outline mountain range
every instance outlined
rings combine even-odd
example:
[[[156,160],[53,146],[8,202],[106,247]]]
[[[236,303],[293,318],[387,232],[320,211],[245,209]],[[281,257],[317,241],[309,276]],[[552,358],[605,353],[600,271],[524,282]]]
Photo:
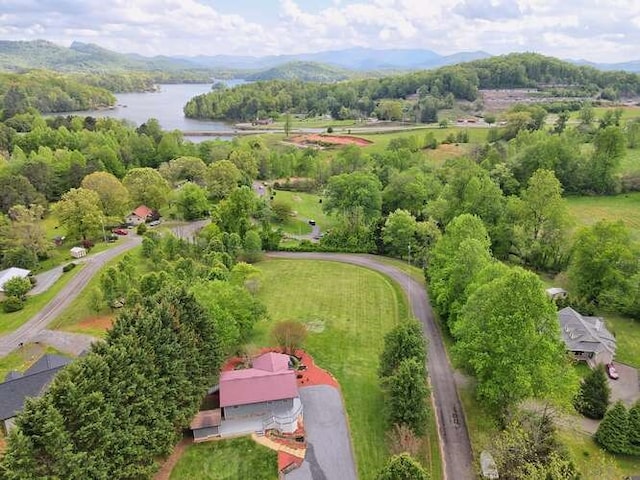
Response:
[[[354,48],[293,55],[276,55],[259,57],[229,55],[199,56],[163,56],[147,57],[137,54],[125,54],[112,51],[94,44],[75,42],[66,47],[44,40],[29,41],[0,41],[0,71],[21,71],[37,68],[68,72],[160,71],[175,72],[190,70],[211,72],[212,76],[223,74],[230,77],[255,79],[294,78],[315,81],[335,81],[366,72],[378,73],[430,69],[491,57],[489,53],[481,51],[460,52],[450,55],[441,55],[428,49],[393,49],[383,50],[358,47]],[[601,70],[621,70],[640,73],[640,60],[611,64],[595,63],[584,60],[569,60],[575,64],[592,66]]]

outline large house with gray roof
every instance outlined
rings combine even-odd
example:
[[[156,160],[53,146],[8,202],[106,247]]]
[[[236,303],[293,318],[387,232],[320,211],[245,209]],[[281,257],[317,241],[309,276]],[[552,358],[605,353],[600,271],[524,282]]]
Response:
[[[585,361],[592,367],[598,364],[607,364],[612,362],[616,352],[616,339],[607,329],[601,317],[584,316],[570,307],[565,307],[557,313],[561,329],[562,337],[567,349],[576,360]]]
[[[42,357],[27,370],[23,373],[12,371],[6,375],[4,383],[0,383],[0,419],[4,433],[8,433],[14,425],[15,418],[22,409],[27,398],[41,396],[57,374],[65,365],[70,363],[73,359],[57,355],[47,354]]]

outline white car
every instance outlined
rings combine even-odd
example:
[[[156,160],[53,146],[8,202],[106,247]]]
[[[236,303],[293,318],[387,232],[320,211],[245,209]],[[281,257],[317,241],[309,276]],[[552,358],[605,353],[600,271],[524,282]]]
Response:
[[[610,363],[606,365],[606,370],[608,375],[611,379],[616,380],[619,378],[619,374],[615,368],[613,363]]]

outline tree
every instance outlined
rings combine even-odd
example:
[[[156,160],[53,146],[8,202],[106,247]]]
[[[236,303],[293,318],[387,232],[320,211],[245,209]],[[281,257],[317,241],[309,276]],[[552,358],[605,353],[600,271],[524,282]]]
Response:
[[[629,294],[638,290],[632,283],[640,268],[637,261],[638,250],[637,246],[633,241],[629,230],[621,221],[611,222],[601,220],[592,226],[583,228],[576,233],[569,267],[567,273],[570,283],[572,292],[575,297],[584,299],[606,309],[625,312],[632,308],[633,296]]]
[[[628,417],[629,425],[628,438],[631,446],[636,452],[640,452],[640,399],[630,408]]]
[[[11,297],[11,296],[16,297],[23,301],[26,299],[26,295],[28,291],[32,288],[32,285],[28,278],[24,278],[17,276],[11,278],[4,283],[3,288],[6,296]]]
[[[142,204],[151,208],[157,210],[166,204],[170,189],[166,180],[155,170],[151,168],[146,167],[142,168],[134,168],[128,171],[123,180],[123,184],[129,192],[132,201],[137,205]]]
[[[291,216],[293,212],[291,205],[287,202],[276,197],[271,203],[271,210],[273,215],[275,219],[278,223],[283,223],[287,221]]]
[[[406,425],[418,436],[424,435],[428,423],[427,397],[429,393],[426,382],[425,373],[425,365],[412,356],[401,361],[391,376],[386,379],[385,386],[387,397],[387,403],[388,419],[391,424]]]
[[[274,341],[284,352],[294,356],[297,350],[301,348],[306,338],[308,333],[305,325],[297,321],[290,320],[278,322],[272,329],[271,334]]]
[[[259,233],[254,230],[248,230],[245,235],[243,245],[243,256],[245,260],[249,263],[254,263],[260,260],[262,256],[262,244],[261,239]]]
[[[399,209],[388,215],[383,228],[383,239],[386,249],[390,255],[401,258],[410,253],[411,246],[415,251],[417,224],[415,219],[408,211]]]
[[[43,225],[42,219],[44,215],[44,209],[41,205],[33,204],[28,207],[21,205],[14,205],[9,211],[9,216],[12,220],[7,232],[7,239],[10,247],[28,249],[34,256],[41,257],[46,257],[50,248],[50,242],[47,238],[46,232]]]
[[[392,375],[403,360],[413,358],[423,365],[426,365],[426,345],[421,325],[416,320],[408,320],[399,324],[386,334],[384,340],[384,347],[380,357],[379,375],[384,378]]]
[[[354,172],[334,176],[329,179],[326,192],[326,199],[323,203],[323,210],[330,214],[335,212],[342,214],[355,208],[362,208],[365,221],[372,221],[380,216],[382,203],[381,194],[381,184],[377,177],[373,174],[361,172]]]
[[[603,419],[609,405],[610,395],[610,388],[608,384],[604,368],[601,364],[599,366],[591,371],[582,381],[578,392],[574,400],[574,405],[577,411],[589,418],[596,419]]]
[[[594,437],[594,439],[602,448],[611,453],[618,454],[624,454],[629,452],[629,422],[627,409],[621,401],[617,401],[611,409],[609,409],[600,423]]]
[[[430,476],[422,466],[407,453],[404,453],[392,456],[378,476],[376,480],[429,480]]]
[[[204,186],[207,170],[207,166],[200,158],[196,157],[183,156],[169,161],[160,165],[159,172],[171,185],[175,186],[184,181],[192,182],[200,186]]]
[[[100,198],[96,192],[82,188],[77,189],[72,189],[63,195],[60,201],[53,207],[53,211],[70,236],[85,239],[93,237],[99,234],[104,223],[104,217],[102,212]]]
[[[504,412],[521,400],[532,396],[561,397],[564,390],[572,388],[574,380],[572,374],[565,366],[564,347],[560,341],[560,334],[555,306],[546,296],[542,282],[536,275],[518,267],[514,267],[493,280],[477,288],[469,297],[452,327],[452,331],[457,340],[454,350],[462,362],[477,378],[477,397],[487,406]]]
[[[225,199],[216,205],[213,215],[215,222],[222,230],[228,233],[238,233],[242,238],[251,227],[251,222],[250,218],[256,210],[258,204],[256,195],[249,186],[243,186],[236,189]]]
[[[414,457],[418,456],[422,450],[423,444],[422,439],[416,435],[414,433],[409,427],[403,424],[400,425],[396,424],[387,432],[387,442],[389,446],[389,451],[395,455],[406,453]]]
[[[286,113],[285,115],[284,126],[284,132],[286,137],[289,137],[290,132],[291,128],[291,115],[290,113]]]
[[[220,200],[227,197],[238,185],[242,178],[242,172],[233,163],[228,160],[221,160],[209,165],[205,177],[207,188],[212,199]]]
[[[565,246],[568,241],[569,228],[571,221],[566,201],[562,197],[562,187],[551,170],[537,170],[529,180],[528,187],[521,194],[522,201],[519,205],[517,225],[515,227],[514,243],[521,257],[527,264],[540,269],[554,269],[558,270],[563,267],[566,260]]]
[[[184,220],[194,220],[202,218],[209,213],[210,207],[207,193],[205,189],[194,183],[187,182],[178,189],[175,195],[176,199],[175,201],[178,213]]]
[[[110,173],[106,172],[95,172],[86,176],[82,181],[81,186],[86,189],[91,190],[96,192],[100,198],[100,203],[103,212],[106,216],[121,217],[126,214],[130,205],[129,197],[129,193],[120,180]]]
[[[620,165],[621,160],[624,155],[626,140],[620,128],[614,126],[610,126],[598,131],[594,140],[594,152],[588,167],[588,171],[590,182],[594,191],[600,194],[608,194],[615,193],[618,188],[618,181],[617,175]]]

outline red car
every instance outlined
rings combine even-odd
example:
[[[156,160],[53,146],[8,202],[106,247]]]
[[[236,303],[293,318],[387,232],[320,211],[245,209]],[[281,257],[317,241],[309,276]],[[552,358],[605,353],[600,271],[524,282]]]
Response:
[[[615,368],[613,363],[610,363],[606,365],[606,369],[608,376],[612,379],[616,380],[619,378],[619,374]]]
[[[112,232],[113,233],[117,235],[128,235],[128,231],[124,229],[118,228],[117,229],[113,229]]]

